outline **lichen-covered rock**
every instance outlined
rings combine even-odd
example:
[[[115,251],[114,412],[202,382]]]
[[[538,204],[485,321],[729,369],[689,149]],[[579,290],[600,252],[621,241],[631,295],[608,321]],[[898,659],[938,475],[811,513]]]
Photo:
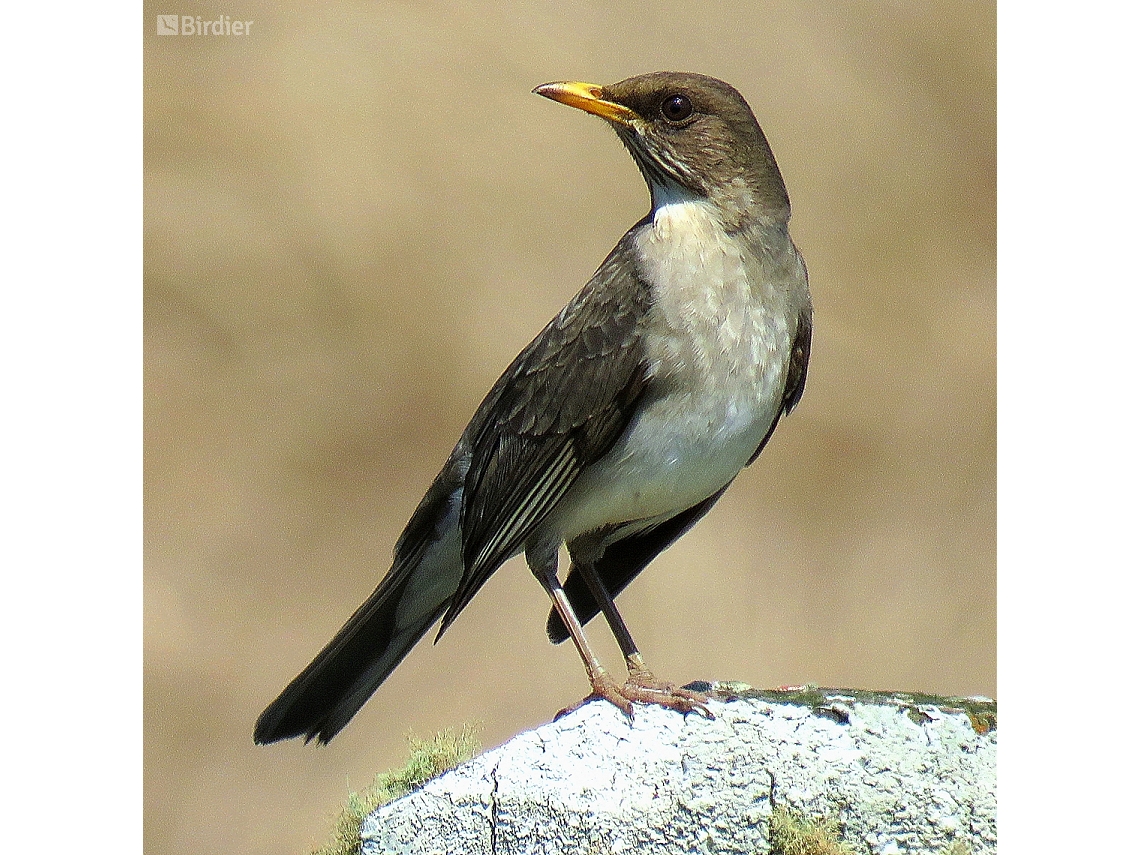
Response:
[[[949,699],[830,690],[758,692],[718,683],[711,706],[715,720],[639,705],[631,722],[609,703],[593,702],[552,723],[522,734],[369,815],[362,827],[363,853],[559,853],[769,853],[768,820],[775,805],[804,817],[837,820],[841,838],[859,853],[943,852],[962,840],[974,855],[996,851],[996,706],[983,699]]]

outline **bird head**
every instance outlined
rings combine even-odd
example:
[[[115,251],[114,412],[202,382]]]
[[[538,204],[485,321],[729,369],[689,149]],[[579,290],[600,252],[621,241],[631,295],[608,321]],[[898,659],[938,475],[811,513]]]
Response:
[[[735,88],[717,79],[693,73],[659,72],[633,77],[608,86],[576,82],[547,83],[536,88],[533,92],[608,120],[630,152],[649,186],[655,211],[661,206],[694,198],[708,200],[722,209],[728,222],[760,219],[786,222],[790,213],[786,188],[767,141],[748,104]]]

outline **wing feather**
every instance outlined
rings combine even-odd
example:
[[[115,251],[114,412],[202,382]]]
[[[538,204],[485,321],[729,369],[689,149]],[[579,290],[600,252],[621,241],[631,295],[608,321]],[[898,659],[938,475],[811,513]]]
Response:
[[[440,626],[440,636],[499,565],[523,549],[528,538],[551,512],[584,469],[604,455],[623,433],[648,382],[648,363],[641,343],[642,327],[649,305],[649,287],[637,274],[628,234],[599,268],[585,287],[518,356],[481,404],[459,444],[471,461],[465,480],[461,516],[464,574]]]

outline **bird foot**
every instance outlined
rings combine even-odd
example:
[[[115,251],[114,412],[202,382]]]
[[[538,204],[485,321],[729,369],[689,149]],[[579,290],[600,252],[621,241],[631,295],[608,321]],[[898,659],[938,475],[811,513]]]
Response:
[[[608,701],[619,708],[631,720],[634,715],[633,703],[654,704],[684,713],[695,712],[708,719],[716,718],[707,706],[708,696],[703,694],[678,687],[671,683],[659,681],[642,663],[631,662],[628,680],[624,684],[620,684],[604,671],[591,675],[592,693],[580,702],[562,710],[555,716],[555,720],[591,701],[601,699]]]
[[[629,667],[629,675],[626,683],[622,690],[622,695],[632,701],[657,704],[683,713],[696,712],[708,719],[714,719],[715,715],[707,708],[708,695],[679,687],[672,683],[659,681],[638,657],[630,657],[627,663]]]

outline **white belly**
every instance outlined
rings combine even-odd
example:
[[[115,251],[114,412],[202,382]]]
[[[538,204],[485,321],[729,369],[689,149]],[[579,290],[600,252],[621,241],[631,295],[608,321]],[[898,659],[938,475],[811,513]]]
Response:
[[[585,471],[566,496],[552,521],[566,540],[611,523],[675,515],[709,496],[731,481],[748,462],[779,413],[786,379],[791,330],[786,294],[767,282],[776,279],[758,258],[741,253],[737,244],[724,241],[712,209],[700,201],[688,201],[659,208],[652,224],[637,235],[643,273],[654,286],[654,300],[646,343],[651,366],[651,395],[618,443],[606,456]]]

